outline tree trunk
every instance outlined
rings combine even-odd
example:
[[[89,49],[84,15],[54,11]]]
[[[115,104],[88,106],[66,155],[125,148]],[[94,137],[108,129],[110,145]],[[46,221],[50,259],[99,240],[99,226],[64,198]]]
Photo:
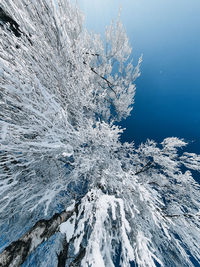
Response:
[[[11,266],[16,267],[21,265],[34,250],[35,248],[54,234],[59,230],[59,225],[64,222],[68,220],[71,217],[75,210],[75,208],[72,210],[68,211],[64,211],[59,214],[55,214],[51,219],[47,220],[41,219],[43,220],[38,221],[30,230],[19,239],[18,240],[11,243],[0,255],[0,266],[3,267]]]

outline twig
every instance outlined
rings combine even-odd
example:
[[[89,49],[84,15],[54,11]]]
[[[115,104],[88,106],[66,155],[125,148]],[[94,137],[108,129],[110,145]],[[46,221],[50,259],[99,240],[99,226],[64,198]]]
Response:
[[[134,175],[137,175],[141,173],[146,171],[152,167],[153,167],[154,163],[154,162],[149,161],[148,163],[147,161],[147,164],[143,166],[141,170],[137,171]]]
[[[101,75],[97,72],[96,71],[93,67],[90,67],[91,71],[97,75],[107,83],[108,87],[112,90],[116,97],[117,97],[117,95],[115,91],[112,87],[113,86],[114,86],[112,83],[103,76]],[[83,64],[88,65],[84,60]]]

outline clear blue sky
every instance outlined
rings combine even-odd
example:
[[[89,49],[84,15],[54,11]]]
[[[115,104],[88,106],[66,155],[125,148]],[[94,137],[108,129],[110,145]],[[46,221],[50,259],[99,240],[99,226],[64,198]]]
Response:
[[[93,31],[103,34],[105,26],[110,23],[112,18],[116,18],[120,7],[122,8],[121,17],[123,23],[127,31],[133,50],[133,56],[136,61],[140,54],[143,54],[142,74],[137,83],[137,89],[134,108],[131,116],[120,124],[127,129],[123,136],[123,140],[130,141],[134,140],[138,143],[149,138],[159,141],[168,136],[176,136],[195,141],[190,148],[200,153],[200,0],[113,0],[79,0],[80,5],[85,14],[86,24],[87,28]]]

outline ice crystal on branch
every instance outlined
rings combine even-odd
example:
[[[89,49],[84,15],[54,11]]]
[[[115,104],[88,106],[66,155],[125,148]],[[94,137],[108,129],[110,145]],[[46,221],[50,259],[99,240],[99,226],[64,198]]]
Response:
[[[200,201],[199,184],[194,179],[191,172],[200,170],[200,156],[183,151],[186,142],[177,138],[166,138],[160,145],[149,139],[137,148],[132,144],[119,142],[122,130],[114,123],[130,115],[134,101],[135,87],[134,81],[140,74],[141,57],[134,69],[131,58],[131,48],[125,31],[119,18],[105,29],[105,42],[97,35],[89,32],[83,28],[83,16],[78,8],[67,0],[29,0],[2,0],[0,6],[1,47],[0,52],[0,79],[1,83],[0,100],[0,229],[1,246],[0,265],[49,266],[129,266],[133,262],[138,266],[192,266],[195,261],[200,262],[200,248],[199,214]]]

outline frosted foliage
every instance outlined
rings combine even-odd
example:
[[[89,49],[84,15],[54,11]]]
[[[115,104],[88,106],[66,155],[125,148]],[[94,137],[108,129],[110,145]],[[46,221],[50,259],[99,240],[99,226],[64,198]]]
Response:
[[[200,168],[200,156],[183,150],[187,143],[183,140],[174,137],[165,139],[160,145],[150,139],[136,148],[133,143],[120,143],[120,135],[124,131],[114,124],[130,114],[134,100],[135,88],[135,80],[140,74],[141,57],[134,69],[131,57],[131,48],[124,28],[119,18],[106,28],[104,40],[98,35],[89,32],[83,28],[83,15],[78,7],[66,0],[29,0],[2,0],[0,4],[0,20],[1,42],[0,55],[0,144],[0,229],[1,251],[13,241],[16,240],[40,219],[49,218],[55,213],[73,207],[75,211],[71,217],[60,225],[58,233],[40,245],[24,264],[31,266],[54,266],[58,263],[57,255],[63,248],[63,239],[67,242],[69,249],[65,266],[72,266],[74,260],[79,259],[79,266],[102,267],[121,266],[125,267],[134,262],[139,267],[156,266],[192,266],[195,261],[200,263],[200,210],[200,189],[197,181]]]

